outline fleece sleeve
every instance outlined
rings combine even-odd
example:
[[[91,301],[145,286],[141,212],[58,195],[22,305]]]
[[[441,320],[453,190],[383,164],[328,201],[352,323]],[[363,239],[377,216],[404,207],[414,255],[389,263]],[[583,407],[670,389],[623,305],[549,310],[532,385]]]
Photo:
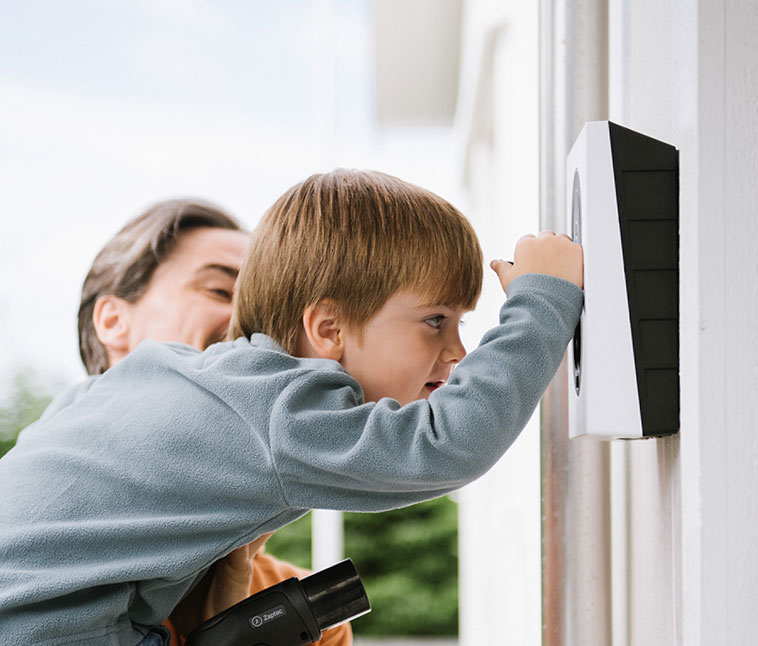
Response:
[[[354,381],[346,372],[335,372],[317,381],[306,375],[292,382],[278,398],[270,419],[270,438],[275,467],[286,501],[292,506],[337,508],[359,511],[376,511],[409,504],[450,492],[480,477],[501,457],[526,424],[559,365],[577,323],[582,304],[582,291],[570,283],[543,275],[527,275],[514,280],[500,314],[500,325],[487,332],[479,346],[456,367],[447,385],[432,393],[428,399],[401,406],[392,399],[357,405]]]

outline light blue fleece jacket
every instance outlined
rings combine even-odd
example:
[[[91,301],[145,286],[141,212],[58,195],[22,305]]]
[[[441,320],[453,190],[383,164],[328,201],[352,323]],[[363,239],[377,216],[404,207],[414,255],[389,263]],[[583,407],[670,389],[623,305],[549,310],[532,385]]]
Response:
[[[528,275],[513,280],[496,326],[455,369],[447,385],[431,393],[430,398],[403,406],[390,399],[364,404],[360,386],[336,361],[293,358],[263,334],[214,345],[202,353],[186,346],[148,341],[103,375],[63,397],[64,406],[25,430],[16,446],[0,462],[0,645],[134,645],[151,627],[161,622],[215,561],[258,536],[289,523],[314,507],[368,512],[391,509],[445,494],[478,478],[496,462],[524,427],[560,362],[579,317],[583,293],[570,283],[546,276]]]

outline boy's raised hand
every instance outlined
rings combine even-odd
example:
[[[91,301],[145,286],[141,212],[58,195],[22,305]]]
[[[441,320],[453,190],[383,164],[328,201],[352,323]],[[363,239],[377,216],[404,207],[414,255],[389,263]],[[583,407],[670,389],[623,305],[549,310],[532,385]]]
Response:
[[[502,260],[494,260],[489,264],[497,274],[505,291],[513,279],[520,275],[532,273],[539,273],[555,276],[571,282],[583,289],[583,251],[580,245],[575,243],[565,234],[556,234],[551,231],[543,231],[537,236],[530,234],[521,237],[515,247],[513,263]]]

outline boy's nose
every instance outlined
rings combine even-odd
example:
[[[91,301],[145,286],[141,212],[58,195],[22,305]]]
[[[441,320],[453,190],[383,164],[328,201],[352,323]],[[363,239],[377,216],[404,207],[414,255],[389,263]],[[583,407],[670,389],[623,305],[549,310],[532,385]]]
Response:
[[[441,356],[441,360],[445,363],[459,363],[466,355],[466,349],[461,341],[460,337],[457,333],[450,338],[443,349]]]

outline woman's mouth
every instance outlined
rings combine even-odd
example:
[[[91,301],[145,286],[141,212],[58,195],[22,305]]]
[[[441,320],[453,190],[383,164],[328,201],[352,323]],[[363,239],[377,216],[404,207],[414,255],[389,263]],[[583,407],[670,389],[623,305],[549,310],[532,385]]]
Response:
[[[432,392],[441,386],[445,384],[445,381],[440,380],[438,381],[427,382],[425,385],[425,388]]]

